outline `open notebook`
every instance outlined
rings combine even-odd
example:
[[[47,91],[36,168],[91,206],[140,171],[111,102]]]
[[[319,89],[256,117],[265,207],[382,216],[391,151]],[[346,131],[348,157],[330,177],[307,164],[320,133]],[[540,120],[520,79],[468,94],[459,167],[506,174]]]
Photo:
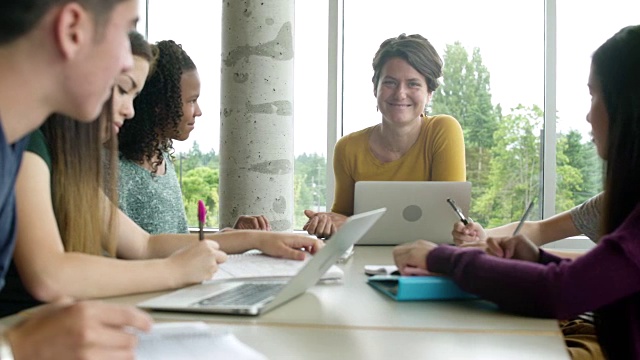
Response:
[[[236,279],[282,278],[295,276],[305,264],[314,257],[308,253],[304,261],[276,258],[262,254],[260,251],[254,250],[242,254],[234,255],[230,255],[225,263],[220,264],[219,268],[210,281]],[[339,280],[343,278],[344,272],[337,265],[333,265],[321,276],[320,280]]]

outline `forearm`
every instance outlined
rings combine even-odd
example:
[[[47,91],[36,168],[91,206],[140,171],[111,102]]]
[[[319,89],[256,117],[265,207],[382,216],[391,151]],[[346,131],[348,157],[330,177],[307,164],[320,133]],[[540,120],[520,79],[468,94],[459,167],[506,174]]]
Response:
[[[488,255],[478,249],[465,249],[441,246],[431,252],[427,257],[428,271],[450,275],[461,288],[496,303],[504,310],[521,314],[545,317],[568,318],[584,312],[593,310],[627,296],[640,290],[640,271],[633,260],[620,253],[617,244],[608,243],[597,247],[575,261],[563,260],[540,254],[546,264],[509,260]],[[573,302],[567,299],[578,299]],[[605,267],[600,265],[609,264]]]
[[[216,241],[219,245],[222,251],[229,254],[235,254],[244,252],[253,249],[259,248],[260,239],[266,239],[274,236],[278,233],[271,232],[247,230],[235,230],[204,235],[206,239]]]
[[[186,246],[194,244],[199,241],[199,234],[157,234],[155,235],[149,235],[149,239],[147,243],[147,248],[142,258],[147,259],[166,258],[178,250]],[[208,234],[205,238],[210,239]]]
[[[67,297],[78,299],[98,298],[169,289],[181,286],[175,277],[175,273],[165,260],[143,260],[131,261],[71,252],[57,255],[57,259],[50,258],[46,266],[41,266],[24,271],[22,266],[17,264],[20,275],[28,291],[40,301],[50,302]]]
[[[548,242],[543,237],[540,231],[540,227],[538,223],[533,221],[525,221],[518,233],[524,235],[538,246],[540,246]],[[512,236],[518,225],[517,221],[502,226],[490,229],[485,230],[487,237],[497,237]]]

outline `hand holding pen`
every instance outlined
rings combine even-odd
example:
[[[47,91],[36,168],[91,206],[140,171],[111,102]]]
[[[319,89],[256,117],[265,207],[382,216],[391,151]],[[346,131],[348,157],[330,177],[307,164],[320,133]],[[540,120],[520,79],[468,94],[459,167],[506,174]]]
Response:
[[[459,245],[478,242],[486,239],[486,235],[484,230],[480,224],[475,223],[469,218],[465,217],[460,208],[458,207],[453,199],[449,198],[446,200],[461,221],[454,223],[452,233],[452,237],[455,245],[459,246]]]
[[[200,241],[204,240],[204,226],[206,218],[206,213],[207,211],[203,201],[199,199],[198,204],[198,211],[199,231],[199,239]]]
[[[520,234],[519,233],[532,210],[535,201],[532,200],[522,216],[511,237],[492,237],[487,239],[487,252],[492,255],[505,258],[509,258],[535,262],[537,262],[539,258],[539,247],[525,236]]]

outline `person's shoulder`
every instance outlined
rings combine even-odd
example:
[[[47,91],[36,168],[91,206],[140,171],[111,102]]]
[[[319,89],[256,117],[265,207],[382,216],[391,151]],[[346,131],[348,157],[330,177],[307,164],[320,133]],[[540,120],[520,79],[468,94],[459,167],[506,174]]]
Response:
[[[423,122],[425,126],[453,126],[460,127],[460,125],[456,118],[450,115],[444,114],[435,115],[427,116],[423,118]]]
[[[49,167],[51,167],[51,156],[48,141],[43,133],[39,128],[30,134],[28,145],[26,147],[26,151],[33,153],[42,158],[46,162]]]
[[[351,145],[359,146],[363,142],[368,142],[369,137],[375,126],[371,126],[364,129],[353,132],[342,137],[337,141],[336,145],[336,149],[345,149]]]

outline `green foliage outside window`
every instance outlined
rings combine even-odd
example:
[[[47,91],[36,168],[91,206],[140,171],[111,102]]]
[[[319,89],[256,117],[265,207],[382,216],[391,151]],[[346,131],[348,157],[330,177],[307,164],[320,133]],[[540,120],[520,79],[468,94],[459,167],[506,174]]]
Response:
[[[448,114],[454,116],[461,124],[465,137],[467,172],[467,179],[472,182],[472,204],[469,215],[488,228],[518,220],[530,200],[540,196],[541,166],[540,158],[543,111],[537,104],[521,104],[503,113],[501,106],[491,104],[490,73],[483,64],[480,50],[475,48],[470,56],[460,42],[446,46],[444,54],[444,81],[435,93],[431,105],[430,114]],[[602,190],[602,164],[596,153],[593,143],[589,139],[584,140],[578,131],[573,130],[566,134],[557,133],[557,170],[556,211],[561,212],[581,203]],[[206,153],[200,152],[199,145],[195,143],[187,154],[179,154],[175,157],[176,169],[179,173],[189,226],[197,226],[197,201],[202,198],[208,206],[207,227],[218,227],[218,208],[219,158],[213,150]],[[325,211],[326,194],[326,159],[320,154],[301,154],[294,159],[294,228],[301,229],[306,221],[303,210]]]

